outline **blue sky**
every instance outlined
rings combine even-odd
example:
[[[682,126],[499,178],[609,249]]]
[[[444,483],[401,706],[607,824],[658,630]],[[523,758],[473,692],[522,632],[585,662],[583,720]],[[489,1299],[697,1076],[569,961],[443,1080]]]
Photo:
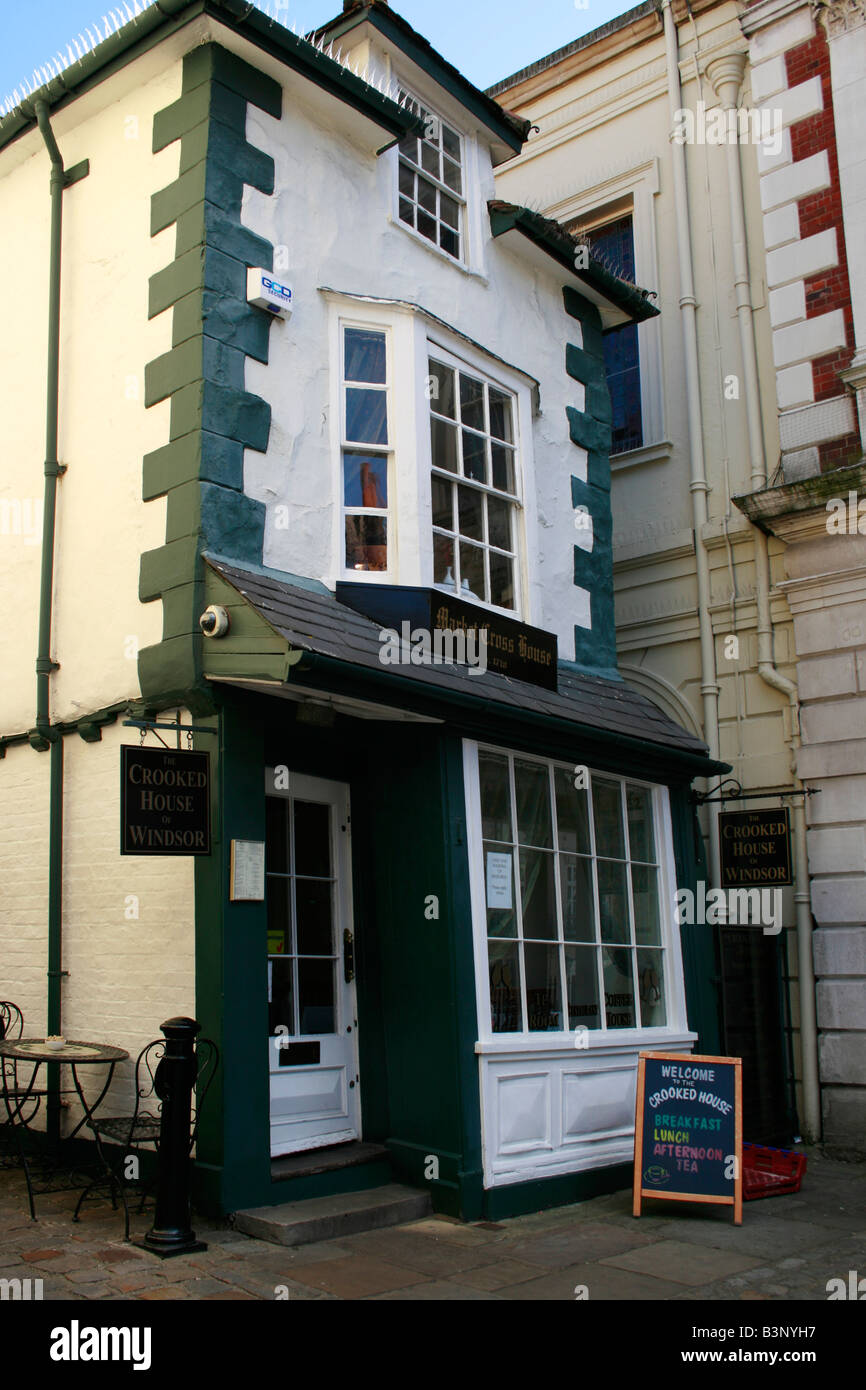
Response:
[[[455,0],[394,0],[393,8],[478,86],[486,87],[628,10],[636,0],[579,0],[581,8],[574,0]],[[110,8],[112,0],[0,0],[0,100],[65,45]],[[278,18],[305,31],[331,18],[342,9],[342,0],[283,0]]]

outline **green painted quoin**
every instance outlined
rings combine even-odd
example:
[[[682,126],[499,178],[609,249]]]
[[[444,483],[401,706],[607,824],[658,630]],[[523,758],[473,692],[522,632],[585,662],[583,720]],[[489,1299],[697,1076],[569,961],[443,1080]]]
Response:
[[[243,494],[244,449],[266,450],[270,427],[270,405],[244,389],[245,356],[267,363],[270,319],[245,301],[247,266],[272,267],[273,245],[241,224],[241,205],[245,184],[271,195],[274,187],[274,160],[245,140],[247,104],[251,103],[279,119],[283,94],[278,84],[220,46],[207,43],[184,57],[181,99],[154,115],[153,152],[181,140],[179,178],[151,198],[151,236],[176,224],[175,260],[149,279],[149,318],[173,308],[172,348],[145,368],[145,406],[171,398],[170,442],[144,457],[143,500],[167,496],[166,544],[141,556],[140,601],[163,600],[163,640],[139,653],[139,676],[144,699],[160,706],[181,698],[193,709],[210,707],[202,682],[198,618],[203,606],[203,550],[210,549],[254,562],[261,562],[265,506]]]

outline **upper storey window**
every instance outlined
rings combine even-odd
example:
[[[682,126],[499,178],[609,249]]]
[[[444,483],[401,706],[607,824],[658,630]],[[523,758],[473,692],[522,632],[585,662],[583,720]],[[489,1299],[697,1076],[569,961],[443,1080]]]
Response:
[[[409,97],[410,104],[422,117],[425,127],[422,135],[408,135],[399,144],[399,217],[402,222],[450,256],[458,260],[464,259],[464,168],[462,138],[459,133],[413,98]]]

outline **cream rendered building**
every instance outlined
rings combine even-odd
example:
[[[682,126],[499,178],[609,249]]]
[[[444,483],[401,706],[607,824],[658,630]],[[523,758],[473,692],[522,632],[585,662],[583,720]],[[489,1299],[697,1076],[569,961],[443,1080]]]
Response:
[[[726,927],[719,932],[720,970],[726,986],[728,1050],[754,1053],[752,1124],[781,1133],[780,1093],[794,1071],[799,1132],[856,1153],[866,1148],[866,530],[862,457],[864,306],[863,89],[866,78],[866,32],[863,3],[812,6],[799,0],[763,0],[746,8],[723,0],[644,4],[496,85],[490,94],[535,125],[524,151],[496,174],[498,192],[583,231],[638,283],[657,290],[661,316],[633,329],[637,342],[611,348],[607,369],[621,372],[620,439],[612,458],[617,650],[624,677],[685,726],[703,734],[712,754],[729,763],[749,800],[731,807],[790,805],[796,882],[783,892],[784,950],[772,935]],[[703,809],[709,881],[719,884],[717,800]]]

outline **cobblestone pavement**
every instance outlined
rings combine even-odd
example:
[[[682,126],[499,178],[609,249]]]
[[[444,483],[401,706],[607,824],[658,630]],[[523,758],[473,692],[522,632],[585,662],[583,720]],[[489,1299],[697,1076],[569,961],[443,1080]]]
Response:
[[[29,1221],[22,1173],[14,1170],[0,1171],[0,1279],[42,1279],[45,1300],[312,1300],[573,1300],[576,1296],[599,1300],[827,1300],[827,1280],[866,1274],[866,1165],[833,1161],[812,1150],[802,1193],[744,1204],[743,1226],[734,1228],[729,1209],[651,1203],[638,1221],[631,1216],[631,1193],[624,1191],[571,1206],[496,1223],[461,1224],[445,1218],[429,1218],[382,1230],[294,1248],[274,1246],[198,1218],[196,1232],[210,1246],[205,1252],[163,1261],[123,1241],[122,1215],[107,1204],[86,1209],[79,1224],[72,1223],[73,1194],[54,1194],[38,1199],[38,1222]],[[151,1222],[147,1215],[133,1217],[133,1238],[142,1235]]]

